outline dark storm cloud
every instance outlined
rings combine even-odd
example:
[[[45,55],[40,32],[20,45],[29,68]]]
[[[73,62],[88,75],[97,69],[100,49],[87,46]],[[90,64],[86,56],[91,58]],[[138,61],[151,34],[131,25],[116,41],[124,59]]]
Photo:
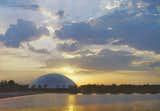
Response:
[[[155,52],[160,52],[160,47],[159,43],[160,39],[159,34],[160,36],[160,17],[154,15],[159,13],[157,9],[157,8],[160,3],[160,1],[158,0],[153,1],[149,0],[143,0],[147,3],[149,3],[149,6],[145,7],[143,10],[138,8],[130,10],[129,9],[125,10],[117,10],[113,12],[115,13],[111,13],[90,21],[91,22],[82,22],[66,24],[59,30],[56,31],[57,36],[62,39],[66,39],[71,38],[79,42],[79,43],[83,43],[88,44],[88,43],[95,44],[101,44],[106,43],[107,40],[114,37],[120,38],[124,42],[130,45],[139,49],[152,50],[157,51]],[[108,26],[112,28],[112,30],[109,30]]]
[[[36,10],[40,7],[34,2],[32,1],[34,0],[0,0],[0,8],[1,6],[4,7],[11,7],[20,8],[27,9]]]
[[[14,47],[16,48],[20,46],[21,42],[34,40],[39,38],[40,36],[44,35],[48,35],[49,33],[47,29],[43,27],[41,27],[37,28],[35,24],[33,22],[20,19],[16,22],[18,23],[14,25],[10,25],[8,29],[7,30],[4,35],[2,33],[0,36],[0,40],[3,41],[4,44],[9,47]]]

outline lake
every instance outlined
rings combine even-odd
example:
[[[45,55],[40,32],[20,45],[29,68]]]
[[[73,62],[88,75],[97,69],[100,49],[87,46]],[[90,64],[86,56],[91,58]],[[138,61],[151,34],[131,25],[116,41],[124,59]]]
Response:
[[[0,99],[0,111],[160,111],[160,94],[147,94],[143,95],[139,94],[117,94],[119,95],[106,94],[98,95],[100,94],[85,95],[77,94],[79,95],[63,94],[36,94],[38,95],[33,95],[17,97],[10,98]]]

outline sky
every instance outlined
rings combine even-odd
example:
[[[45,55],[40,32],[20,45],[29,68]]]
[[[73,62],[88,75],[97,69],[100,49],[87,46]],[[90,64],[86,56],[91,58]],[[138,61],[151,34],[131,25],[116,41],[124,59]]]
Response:
[[[75,81],[78,85],[87,84],[160,84],[160,8],[160,0],[13,0],[0,0],[0,80],[7,80],[12,79],[21,83],[29,83],[36,78],[47,73],[58,73],[63,74]]]

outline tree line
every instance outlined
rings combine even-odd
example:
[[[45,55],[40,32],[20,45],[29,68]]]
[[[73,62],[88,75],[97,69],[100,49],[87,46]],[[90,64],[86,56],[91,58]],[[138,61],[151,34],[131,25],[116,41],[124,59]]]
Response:
[[[16,83],[14,80],[1,80],[0,83],[0,91],[13,91],[11,90],[15,91],[18,90],[16,91],[21,90],[28,89],[28,85],[24,85]]]
[[[153,93],[160,93],[160,85],[152,85],[148,84],[142,85],[128,85],[130,84],[118,85],[114,84],[110,85],[104,85],[90,84],[78,86],[66,88],[49,89],[46,87],[41,87],[43,86],[36,87],[38,88],[32,87],[30,89],[29,85],[24,85],[16,83],[14,80],[3,80],[1,81],[0,82],[0,91],[30,91],[45,92],[68,93],[81,93],[85,94],[98,93],[110,93],[114,94],[121,93]]]

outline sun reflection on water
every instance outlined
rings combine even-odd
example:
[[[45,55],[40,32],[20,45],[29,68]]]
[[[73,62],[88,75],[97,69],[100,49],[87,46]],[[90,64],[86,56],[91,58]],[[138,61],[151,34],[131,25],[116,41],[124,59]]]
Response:
[[[76,103],[75,96],[73,95],[69,95],[68,98],[68,103],[67,110],[65,111],[75,111],[75,107]]]
[[[69,105],[67,111],[74,111],[75,107],[74,105]]]

